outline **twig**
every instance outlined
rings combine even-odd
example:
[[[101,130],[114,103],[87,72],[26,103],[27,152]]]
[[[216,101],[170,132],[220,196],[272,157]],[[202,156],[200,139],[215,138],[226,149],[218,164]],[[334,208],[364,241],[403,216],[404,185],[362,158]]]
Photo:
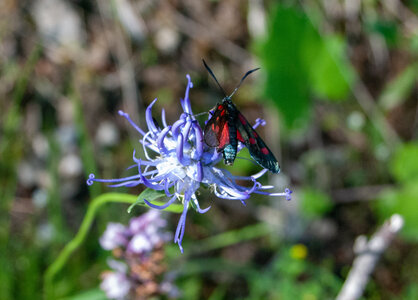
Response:
[[[354,259],[353,266],[349,273],[347,278],[339,294],[336,299],[339,300],[352,300],[359,299],[362,295],[365,287],[369,280],[371,274],[375,268],[378,261],[383,252],[386,250],[396,235],[403,226],[404,220],[400,215],[394,214],[389,220],[385,222],[381,228],[367,241],[367,237],[363,236],[358,237],[355,243],[354,248],[355,253],[357,253],[357,257]]]
[[[356,187],[339,189],[331,191],[331,195],[335,203],[344,203],[361,202],[365,202],[377,199],[376,198],[383,190],[392,188],[394,185],[387,184],[385,185],[373,185]]]
[[[357,82],[353,84],[352,91],[354,96],[372,123],[375,127],[380,133],[382,137],[385,141],[389,149],[393,150],[400,144],[401,140],[397,133],[386,119],[383,113],[376,104],[375,101],[365,85],[358,77]]]
[[[228,58],[236,63],[242,63],[249,60],[251,57],[249,53],[243,48],[239,46],[227,39],[222,37],[222,33],[217,31],[216,28],[207,28],[203,25],[179,13],[174,10],[174,16],[176,24],[181,32],[187,35],[191,38],[201,41],[210,41],[221,54]]]
[[[266,13],[263,1],[261,0],[248,0],[248,8],[247,19],[249,35],[254,39],[260,39],[265,37],[267,31],[266,18]]]
[[[383,2],[382,0],[383,7],[387,9],[386,10],[397,18],[398,18],[401,23],[403,23],[404,27],[406,30],[408,34],[412,35],[417,33],[418,31],[418,20],[417,16],[404,5],[401,1],[397,0],[384,0]]]
[[[117,58],[117,63],[123,99],[123,109],[131,114],[131,118],[138,124],[143,125],[145,124],[138,118],[139,106],[143,107],[143,102],[139,91],[136,86],[134,66],[133,68],[131,58],[132,55],[128,47],[127,42],[121,29],[118,24],[114,21],[113,32],[113,38],[106,30],[106,9],[111,10],[113,7],[105,7],[106,4],[101,1],[97,1],[97,5],[99,9],[99,13],[102,21],[106,39],[108,44],[111,45],[114,54]],[[117,19],[116,13],[117,12],[111,11],[112,17]]]

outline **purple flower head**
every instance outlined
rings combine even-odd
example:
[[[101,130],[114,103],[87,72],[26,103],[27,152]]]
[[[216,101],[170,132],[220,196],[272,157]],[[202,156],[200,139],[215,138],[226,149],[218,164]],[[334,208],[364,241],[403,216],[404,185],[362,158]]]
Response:
[[[158,126],[152,116],[151,110],[157,98],[147,107],[145,115],[149,131],[144,131],[133,122],[127,113],[119,112],[138,132],[142,136],[141,141],[146,159],[137,158],[134,150],[133,159],[138,170],[138,175],[117,179],[98,179],[91,173],[86,184],[91,185],[94,181],[110,183],[114,187],[124,186],[131,187],[142,184],[149,188],[167,193],[168,201],[163,205],[159,206],[144,200],[146,204],[153,208],[163,209],[178,200],[183,204],[184,208],[179,221],[173,241],[178,244],[183,253],[182,241],[184,234],[186,217],[189,206],[193,207],[198,213],[206,213],[210,207],[204,209],[200,208],[196,193],[201,184],[210,187],[217,197],[230,200],[240,200],[243,205],[252,193],[274,196],[282,196],[290,199],[291,191],[287,188],[285,192],[277,193],[270,193],[265,191],[274,187],[272,186],[264,186],[257,182],[258,178],[265,174],[268,170],[264,169],[260,172],[251,176],[233,176],[229,171],[215,167],[223,156],[216,149],[208,146],[203,142],[203,132],[192,111],[189,96],[189,92],[193,85],[189,75],[187,75],[188,83],[185,94],[185,98],[180,101],[183,111],[178,121],[171,125],[167,125],[164,109],[162,113],[162,119],[163,129]],[[236,180],[246,180],[250,182],[250,187],[240,186]],[[254,127],[265,124],[264,120],[258,119]],[[238,149],[239,151],[244,147],[241,143]]]
[[[100,287],[106,294],[107,298],[112,299],[126,299],[126,297],[129,293],[132,287],[131,281],[129,279],[126,273],[126,270],[120,270],[116,269],[113,271],[109,271],[103,274],[103,280]],[[118,264],[123,264],[119,262],[113,261],[113,264],[117,263]]]
[[[117,223],[109,223],[103,235],[100,240],[101,246],[107,250],[113,250],[111,254],[119,260],[108,259],[108,264],[112,270],[103,273],[102,278],[101,288],[106,294],[109,299],[148,299],[154,296],[169,294],[165,287],[168,284],[175,287],[172,282],[175,278],[161,278],[166,271],[166,267],[164,263],[164,242],[172,238],[161,229],[166,224],[165,220],[161,218],[161,214],[158,210],[153,210],[131,220],[128,226]]]
[[[141,215],[140,217],[134,218],[131,219],[129,225],[129,233],[133,235],[140,233],[146,232],[150,233],[151,231],[155,234],[158,229],[165,227],[167,223],[165,219],[161,218],[161,213],[160,215],[159,211],[153,210],[151,210],[145,214]]]
[[[100,239],[100,244],[104,250],[112,250],[121,246],[122,246],[126,245],[127,241],[128,241],[125,232],[126,231],[125,226],[119,223],[108,223],[107,227],[104,233]]]
[[[130,220],[129,227],[119,223],[108,223],[107,227],[100,240],[100,244],[104,250],[113,250],[117,248],[121,248],[125,250],[129,253],[138,254],[147,254],[157,247],[165,242],[169,236],[169,235],[161,230],[166,224],[166,221],[161,216],[160,211],[152,210],[138,217],[133,218]]]

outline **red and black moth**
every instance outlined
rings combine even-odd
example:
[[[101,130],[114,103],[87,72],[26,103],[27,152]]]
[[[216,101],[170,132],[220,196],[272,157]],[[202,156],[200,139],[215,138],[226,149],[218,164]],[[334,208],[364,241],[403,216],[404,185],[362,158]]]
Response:
[[[218,103],[212,116],[207,123],[204,130],[204,140],[207,145],[211,147],[216,147],[218,152],[223,152],[224,163],[228,165],[232,165],[236,157],[237,153],[238,141],[244,143],[248,149],[251,156],[258,164],[274,173],[280,173],[280,168],[279,164],[271,151],[250,124],[245,117],[241,114],[232,101],[231,98],[238,89],[246,77],[253,72],[260,68],[253,69],[247,72],[243,77],[238,85],[232,93],[228,97],[213,73],[203,59],[204,66],[217,83],[224,96],[221,103]]]

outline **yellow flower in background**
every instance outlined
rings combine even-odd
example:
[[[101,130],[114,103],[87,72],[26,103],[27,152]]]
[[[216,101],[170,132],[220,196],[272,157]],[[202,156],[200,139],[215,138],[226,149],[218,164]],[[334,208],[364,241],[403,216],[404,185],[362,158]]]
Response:
[[[306,246],[302,244],[297,244],[293,246],[292,246],[290,250],[290,256],[295,259],[301,259],[299,260],[305,259],[308,253],[308,250]]]

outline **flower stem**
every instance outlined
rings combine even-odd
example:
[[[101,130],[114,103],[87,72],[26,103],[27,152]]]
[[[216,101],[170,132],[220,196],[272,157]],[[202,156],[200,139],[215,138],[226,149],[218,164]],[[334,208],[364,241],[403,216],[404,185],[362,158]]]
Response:
[[[44,299],[54,299],[53,290],[53,284],[54,278],[64,266],[67,262],[72,254],[79,248],[86,238],[89,230],[99,208],[106,203],[121,203],[132,204],[137,201],[137,196],[133,195],[118,193],[107,193],[99,196],[92,200],[88,207],[86,214],[78,231],[75,237],[63,248],[58,256],[52,264],[47,269],[44,276]]]
[[[271,233],[274,230],[265,223],[257,223],[259,224],[249,225],[243,228],[231,230],[202,240],[197,244],[190,248],[190,255],[200,254],[200,253],[214,250],[222,248],[236,244],[242,242],[247,241],[265,236]]]

